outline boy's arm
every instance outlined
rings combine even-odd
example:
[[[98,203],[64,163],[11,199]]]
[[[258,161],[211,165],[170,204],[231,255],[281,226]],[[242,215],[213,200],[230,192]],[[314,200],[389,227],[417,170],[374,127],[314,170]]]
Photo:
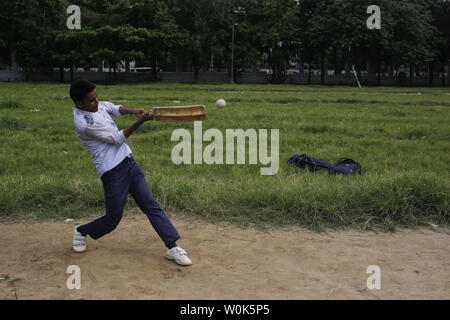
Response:
[[[83,132],[88,136],[95,139],[105,142],[118,145],[124,143],[129,136],[143,123],[153,119],[153,114],[151,110],[149,111],[144,111],[137,121],[127,128],[119,131],[115,128],[110,126],[106,126],[100,123],[99,124],[95,123],[90,124],[84,127]]]
[[[146,111],[143,109],[127,109],[130,110],[138,110],[140,111],[136,113],[132,113],[139,117],[139,119],[135,121],[132,125],[125,129],[123,131],[124,136],[127,138],[142,124],[146,121],[152,120],[153,118],[153,114],[152,110],[148,111]]]
[[[134,114],[135,116],[140,117],[146,112],[143,108],[126,108],[122,106],[120,106],[119,109],[119,113],[122,115],[130,114]]]

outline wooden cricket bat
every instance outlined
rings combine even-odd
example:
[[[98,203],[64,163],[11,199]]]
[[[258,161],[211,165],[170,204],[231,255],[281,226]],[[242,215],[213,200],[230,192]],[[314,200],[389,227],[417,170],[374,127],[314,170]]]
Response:
[[[183,106],[161,107],[156,107],[152,108],[154,120],[158,121],[181,122],[198,121],[202,121],[206,119],[206,110],[204,105],[193,105],[189,106]]]

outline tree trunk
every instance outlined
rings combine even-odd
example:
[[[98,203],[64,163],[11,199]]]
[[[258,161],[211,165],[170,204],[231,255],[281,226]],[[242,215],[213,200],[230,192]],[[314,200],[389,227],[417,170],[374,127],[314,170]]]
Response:
[[[311,84],[311,63],[312,65],[311,58],[308,64],[308,84]]]
[[[11,55],[11,68],[12,72],[18,72],[18,66],[17,62],[16,51],[13,51]]]
[[[335,75],[340,75],[342,71],[342,61],[340,58],[338,50],[336,46],[334,48],[334,63],[333,61],[334,67]]]
[[[373,69],[373,65],[372,61],[367,61],[365,65],[365,69],[367,70],[367,77],[364,81],[366,86],[368,84],[368,80],[374,75]]]
[[[445,61],[442,61],[442,86],[445,86]]]
[[[350,64],[347,60],[347,62],[345,62],[345,75],[348,76],[351,72],[350,68]]]
[[[378,56],[377,63],[377,86],[380,86],[381,78],[380,80],[381,76],[381,62],[379,57]]]
[[[151,71],[152,75],[152,81],[156,82],[157,80],[157,57],[155,56],[156,57],[152,57],[152,67],[151,65],[152,69]]]
[[[199,74],[198,57],[196,56],[195,55],[193,59],[194,73],[194,82],[199,82]],[[234,70],[233,71],[234,73]]]
[[[277,64],[274,64],[270,66],[270,69],[272,69],[272,83],[277,83],[278,81],[278,69],[276,65]]]
[[[410,64],[410,68],[409,72],[410,76],[410,81],[409,85],[412,86],[413,84],[413,74],[414,68],[413,64]]]
[[[447,73],[450,74],[450,60],[447,65]]]
[[[320,82],[322,85],[326,83],[326,76],[328,73],[328,59],[326,57],[322,57],[321,75],[321,80]]]
[[[130,62],[128,59],[125,63],[126,72],[130,72]]]
[[[176,70],[177,74],[178,72],[182,72],[181,63],[181,59],[178,55],[176,58]]]
[[[428,84],[430,87],[433,86],[434,80],[434,61],[432,61],[428,64],[428,68],[429,78]]]
[[[74,78],[74,65],[71,65],[70,68],[70,81],[73,82]]]
[[[64,66],[62,65],[61,64],[59,68],[60,82],[63,83],[64,81]]]
[[[298,61],[297,65],[299,72],[300,75],[303,75],[304,71],[304,69],[303,60],[299,60],[301,61]]]

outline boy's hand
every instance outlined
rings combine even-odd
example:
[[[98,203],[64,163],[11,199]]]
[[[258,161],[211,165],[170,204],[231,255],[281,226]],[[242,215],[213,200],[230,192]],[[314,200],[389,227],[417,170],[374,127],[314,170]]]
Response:
[[[141,118],[145,113],[146,112],[145,109],[141,108],[137,108],[139,109],[131,109],[133,110],[133,114],[139,118]]]
[[[145,109],[141,108],[126,108],[122,106],[120,106],[119,111],[121,115],[125,115],[127,114],[134,115],[139,118],[146,112]]]
[[[145,121],[153,120],[153,110],[145,111],[144,109],[144,112],[139,116],[140,118],[141,119]]]
[[[145,122],[151,120],[153,120],[153,110],[145,111],[137,113],[140,114],[139,119],[134,122],[131,126],[125,129],[124,130],[123,132],[126,138],[127,138],[141,125]]]

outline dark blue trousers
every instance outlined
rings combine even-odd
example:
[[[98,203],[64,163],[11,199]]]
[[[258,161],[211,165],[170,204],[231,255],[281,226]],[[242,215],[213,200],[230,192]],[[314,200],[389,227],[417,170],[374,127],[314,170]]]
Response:
[[[177,231],[153,197],[152,193],[146,181],[142,170],[138,164],[131,158],[126,157],[121,163],[112,169],[104,173],[101,178],[104,189],[106,205],[106,214],[103,216],[87,224],[78,227],[77,230],[84,235],[88,235],[94,239],[97,239],[114,230],[121,220],[128,193],[132,195],[140,209],[146,214],[152,226],[163,241],[167,248],[171,248],[175,246],[177,241],[180,237]]]

